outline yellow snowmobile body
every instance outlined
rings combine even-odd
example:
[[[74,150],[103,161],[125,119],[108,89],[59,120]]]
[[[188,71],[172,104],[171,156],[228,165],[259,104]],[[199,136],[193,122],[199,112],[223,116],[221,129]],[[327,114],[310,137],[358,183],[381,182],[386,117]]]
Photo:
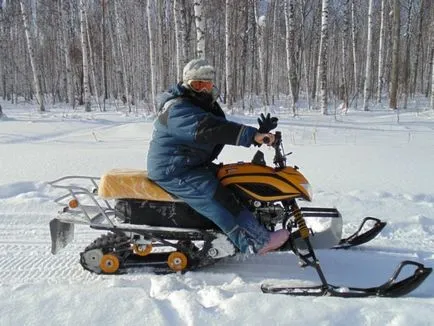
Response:
[[[310,201],[311,197],[309,184],[305,177],[295,168],[289,167],[279,170],[266,166],[262,166],[250,163],[239,163],[223,165],[218,170],[217,176],[223,185],[240,190],[245,195],[254,200],[265,202],[273,202],[298,198],[302,198]],[[108,172],[102,176],[98,190],[98,194],[101,198],[108,199],[132,199],[167,202],[177,202],[176,197],[170,194],[158,185],[147,178],[147,172],[142,170],[114,169]]]

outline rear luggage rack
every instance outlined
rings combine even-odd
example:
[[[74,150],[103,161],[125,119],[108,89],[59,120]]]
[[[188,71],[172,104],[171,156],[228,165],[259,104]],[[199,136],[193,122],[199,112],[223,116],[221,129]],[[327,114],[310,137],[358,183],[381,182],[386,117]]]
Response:
[[[74,234],[74,224],[84,224],[96,228],[107,229],[115,227],[115,217],[121,218],[120,213],[116,212],[107,200],[98,197],[98,185],[99,177],[79,176],[65,176],[47,183],[54,188],[63,190],[65,193],[53,201],[64,207],[59,211],[59,216],[50,221],[50,231],[52,243],[52,253],[55,254],[73,240]]]
[[[53,201],[64,207],[59,213],[69,213],[67,218],[62,217],[62,221],[67,221],[70,216],[70,222],[82,224],[109,224],[114,227],[114,222],[108,217],[114,215],[115,211],[108,201],[98,197],[98,185],[99,177],[79,176],[66,176],[47,183],[54,188],[65,190],[67,192]],[[76,207],[70,207],[71,201],[66,201],[67,199],[72,197],[76,202]],[[70,184],[66,184],[65,181],[72,182],[79,182],[81,185]],[[100,223],[106,220],[106,223]],[[85,218],[81,217],[82,213]]]

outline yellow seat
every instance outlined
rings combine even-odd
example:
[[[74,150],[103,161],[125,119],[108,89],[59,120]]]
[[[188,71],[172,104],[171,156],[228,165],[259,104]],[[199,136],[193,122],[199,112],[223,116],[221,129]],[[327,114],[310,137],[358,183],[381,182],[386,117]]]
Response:
[[[104,174],[101,178],[98,190],[99,197],[106,199],[136,199],[162,201],[176,201],[175,197],[171,195],[155,183],[147,178],[147,173],[145,170],[123,169],[113,169]]]

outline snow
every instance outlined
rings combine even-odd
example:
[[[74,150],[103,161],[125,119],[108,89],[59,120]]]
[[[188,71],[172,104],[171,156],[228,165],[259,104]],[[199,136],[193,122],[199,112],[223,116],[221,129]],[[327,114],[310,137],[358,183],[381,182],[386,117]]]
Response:
[[[260,283],[276,281],[297,285],[313,285],[319,282],[313,269],[301,269],[295,256],[287,253],[273,253],[268,255],[230,258],[200,271],[161,276],[138,270],[126,275],[98,276],[82,270],[77,254],[101,233],[84,226],[76,226],[75,241],[57,255],[51,255],[48,222],[57,215],[58,207],[53,201],[59,193],[45,183],[68,174],[98,176],[112,168],[146,169],[146,154],[152,130],[152,119],[145,116],[112,111],[86,113],[54,106],[41,115],[29,104],[13,105],[0,101],[5,116],[0,122],[0,325],[126,325],[130,324],[177,325],[359,325],[432,325],[434,318],[434,277],[430,276],[418,289],[405,297],[397,299],[380,298],[354,299],[293,297],[261,294]],[[293,151],[288,163],[297,165],[313,186],[315,206],[336,207],[341,211],[344,221],[344,236],[354,232],[363,216],[375,216],[388,222],[386,229],[372,242],[357,249],[345,251],[317,250],[325,274],[330,283],[343,286],[376,286],[387,280],[401,260],[414,260],[431,267],[434,263],[434,174],[431,169],[434,158],[434,114],[430,111],[400,111],[398,122],[396,113],[381,109],[369,112],[349,111],[347,115],[323,116],[316,112],[304,111],[298,118],[291,118],[287,109],[275,108],[278,113],[286,151]],[[252,159],[256,149],[227,146],[219,158],[224,163]],[[236,115],[230,118],[254,126],[256,117]],[[271,162],[273,154],[271,150],[263,149],[267,162]]]

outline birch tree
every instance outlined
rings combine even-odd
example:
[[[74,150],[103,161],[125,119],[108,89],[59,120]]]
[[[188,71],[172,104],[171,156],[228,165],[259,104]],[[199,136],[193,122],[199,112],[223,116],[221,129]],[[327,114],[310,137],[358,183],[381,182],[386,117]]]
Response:
[[[169,82],[169,67],[168,58],[169,56],[167,52],[168,44],[170,37],[167,28],[166,19],[167,21],[166,12],[166,1],[156,1],[157,11],[156,16],[157,20],[158,40],[157,44],[159,44],[156,50],[158,54],[157,58],[158,64],[158,74],[160,83],[157,87],[158,89],[162,89],[167,87]]]
[[[182,80],[182,73],[184,65],[184,59],[185,61],[184,54],[182,49],[184,40],[183,33],[183,27],[181,22],[182,12],[181,5],[183,4],[179,3],[183,0],[174,0],[173,5],[173,9],[175,28],[176,55],[176,77],[178,81]]]
[[[403,86],[404,100],[403,109],[407,109],[408,98],[409,94],[408,83],[410,76],[410,28],[412,20],[411,17],[412,10],[413,0],[409,0],[408,4],[407,19],[406,27],[405,32],[405,48],[404,67]]]
[[[190,44],[191,35],[190,34],[189,24],[187,22],[187,14],[186,1],[188,0],[179,0],[181,1],[180,6],[180,12],[181,34],[183,42],[182,46],[183,62],[180,64],[183,66],[191,59],[190,56],[191,52],[189,48]]]
[[[291,105],[293,116],[296,116],[296,106],[298,99],[298,80],[296,68],[295,45],[295,27],[294,16],[295,12],[294,5],[294,0],[286,0],[285,3],[285,12],[286,34],[286,57],[287,67],[289,74],[288,78],[289,82],[289,86],[291,101]]]
[[[314,106],[318,107],[317,106],[318,102],[318,96],[319,88],[318,84],[319,80],[319,75],[320,47],[321,33],[317,31],[321,31],[322,9],[322,3],[316,2],[313,15],[313,19],[310,36],[310,43],[309,50],[312,63],[311,71],[308,73],[312,75],[312,98],[314,101]]]
[[[365,70],[364,91],[364,100],[363,107],[364,111],[368,111],[368,102],[370,94],[371,78],[371,69],[372,47],[372,27],[373,21],[372,23],[373,7],[373,0],[369,0],[368,11],[368,24],[367,41],[366,64]]]
[[[85,112],[91,112],[90,92],[89,83],[89,67],[88,52],[87,43],[85,18],[86,4],[87,0],[80,0],[80,26],[81,40],[83,72],[83,85]]]
[[[421,55],[422,41],[424,17],[424,10],[425,0],[421,0],[420,4],[419,15],[418,27],[417,36],[415,55],[415,59],[413,71],[414,71],[413,80],[411,88],[411,94],[414,95],[416,91],[417,87],[416,88],[417,82],[418,73],[419,65],[419,59]]]
[[[69,16],[70,5],[69,0],[61,0],[59,5],[60,7],[61,22],[62,24],[61,28],[62,38],[60,45],[64,56],[65,64],[66,85],[67,89],[67,101],[74,110],[75,106],[75,100],[73,84],[73,75],[68,43],[69,37],[69,27],[70,23]]]
[[[322,114],[327,115],[328,113],[328,104],[327,91],[328,53],[327,54],[328,48],[328,4],[329,4],[328,0],[322,0],[322,12],[321,29],[321,33],[319,61],[319,76],[320,102],[320,106]]]
[[[432,19],[430,28],[431,30],[431,54],[432,52],[431,59],[431,66],[432,70],[431,75],[431,109],[434,110],[434,19]],[[434,15],[434,8],[433,6],[432,12]]]
[[[122,77],[124,94],[123,95],[128,106],[129,112],[131,112],[131,97],[129,83],[129,75],[127,71],[127,60],[125,48],[125,43],[123,30],[121,26],[121,18],[119,12],[119,0],[114,0],[114,9],[116,24],[116,31],[119,48],[120,59],[122,71]]]
[[[39,69],[36,62],[33,37],[30,30],[28,17],[27,10],[24,0],[20,0],[21,13],[27,42],[27,47],[31,65],[33,76],[33,85],[35,90],[37,101],[39,105],[39,112],[45,112],[44,97],[41,90],[39,76]]]
[[[434,110],[434,62],[431,63],[432,68],[431,77],[432,75],[431,82],[431,109]],[[434,61],[434,56],[431,56],[431,60]],[[434,43],[433,45],[432,44],[434,50]],[[434,31],[434,28],[431,29]]]
[[[4,22],[3,5],[2,0],[0,0],[0,55],[3,59],[0,63],[0,87],[1,85],[3,99],[6,99],[7,96],[6,85],[5,60],[6,56],[4,44],[5,44],[5,34],[6,34],[4,26]]]
[[[397,102],[398,79],[399,61],[400,34],[400,5],[399,0],[394,0],[393,5],[393,32],[392,36],[393,40],[392,57],[392,64],[391,77],[389,105],[391,109],[398,109]]]
[[[242,6],[241,10],[243,14],[244,18],[244,33],[241,34],[242,44],[242,51],[240,61],[240,65],[243,69],[241,75],[241,84],[239,89],[242,102],[242,107],[244,111],[245,107],[245,101],[247,77],[247,73],[248,59],[249,34],[248,32],[250,27],[249,12],[249,6]]]
[[[349,105],[348,87],[349,89],[348,80],[348,72],[347,68],[348,62],[348,55],[349,23],[349,9],[350,1],[346,0],[344,2],[344,10],[343,14],[344,16],[343,20],[342,39],[342,86],[341,88],[342,92],[343,106],[342,108],[345,113],[348,109]]]
[[[430,38],[430,44],[427,51],[428,53],[428,61],[429,61],[428,65],[429,69],[428,74],[427,83],[425,91],[425,96],[428,97],[429,97],[430,91],[430,84],[432,84],[431,82],[432,74],[431,74],[434,69],[434,46],[431,46],[432,43],[433,45],[433,39],[434,37],[431,33]],[[421,87],[425,87],[424,85]]]
[[[252,103],[253,99],[253,95],[257,89],[257,85],[259,84],[257,76],[257,45],[258,43],[257,36],[256,2],[255,0],[249,0],[248,20],[251,32],[249,39],[249,48],[248,55],[250,56],[252,64],[249,74],[250,87],[249,90],[249,110],[253,112],[253,105]]]
[[[233,84],[232,63],[232,50],[233,52],[231,32],[230,28],[232,20],[232,10],[231,0],[226,0],[225,3],[225,80],[226,88],[225,95],[228,107],[228,108],[232,109],[233,103]]]
[[[101,109],[100,100],[99,97],[98,86],[96,78],[95,67],[93,57],[94,56],[92,47],[92,43],[90,37],[90,31],[87,12],[85,10],[85,22],[87,34],[87,44],[89,52],[89,59],[90,67],[92,78],[93,89],[98,106],[101,112]]]
[[[358,93],[358,70],[357,49],[357,30],[355,18],[355,0],[351,0],[351,11],[352,33],[352,45],[353,67],[353,76],[355,97],[357,97]]]
[[[383,76],[384,66],[384,43],[385,34],[384,36],[385,14],[385,0],[381,0],[380,21],[379,39],[378,60],[378,65],[377,88],[377,103],[381,103],[382,97]]]
[[[152,0],[147,0],[147,22],[149,42],[149,60],[151,75],[151,107],[154,113],[157,114],[156,103],[156,93],[155,72],[154,51],[153,38],[154,40],[153,27]]]
[[[102,8],[101,29],[101,62],[102,60],[101,68],[102,84],[103,106],[102,110],[106,112],[106,99],[108,98],[107,81],[107,63],[106,56],[107,58],[106,51],[106,12],[107,4],[106,0],[102,0],[101,3]]]
[[[271,44],[270,59],[270,70],[269,85],[271,100],[271,104],[274,105],[275,103],[275,97],[278,96],[280,90],[279,88],[279,84],[276,80],[276,71],[279,67],[277,63],[277,43],[274,37]],[[272,18],[271,35],[279,35],[278,26],[278,20],[277,22],[279,3],[281,1],[275,0],[271,1],[272,11]]]
[[[196,49],[196,56],[199,58],[205,58],[205,20],[203,16],[203,0],[193,0],[194,2],[194,11],[196,31],[196,42],[197,40]]]
[[[309,70],[309,57],[308,52],[310,52],[307,46],[308,43],[306,37],[306,28],[302,28],[301,43],[302,50],[303,70],[305,82],[306,96],[306,97],[308,109],[310,110],[311,108],[310,83],[309,85],[310,80],[309,75],[310,75]],[[301,20],[302,26],[306,26],[306,17],[307,17],[305,0],[302,1],[301,12]],[[313,80],[315,81],[316,79],[314,76]]]
[[[259,74],[261,89],[261,94],[263,98],[264,105],[269,106],[269,100],[267,88],[266,63],[266,48],[265,50],[266,42],[266,27],[267,23],[266,16],[259,13],[258,3],[255,3],[255,13],[257,28],[258,49],[259,65]]]

